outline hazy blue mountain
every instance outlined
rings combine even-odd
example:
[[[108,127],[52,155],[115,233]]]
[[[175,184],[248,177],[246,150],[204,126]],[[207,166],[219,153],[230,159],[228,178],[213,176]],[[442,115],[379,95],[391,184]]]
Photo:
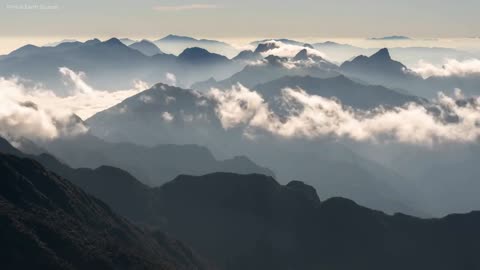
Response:
[[[128,143],[109,143],[90,135],[86,135],[69,139],[57,140],[50,142],[44,146],[48,151],[74,168],[96,168],[105,165],[121,168],[127,171],[144,183],[153,186],[158,186],[182,174],[195,175],[202,175],[215,172],[228,172],[244,174],[256,173],[274,176],[273,172],[256,164],[246,157],[238,156],[223,160],[217,160],[207,148],[195,145],[157,145],[153,147],[149,147]]]
[[[267,43],[272,40],[284,43],[285,44],[299,46],[311,45],[310,44],[303,42],[289,39],[283,38],[274,39],[276,38],[273,39],[266,39],[262,40],[254,41],[250,43],[253,46],[257,46],[261,44]]]
[[[270,55],[261,60],[249,64],[239,72],[224,80],[218,81],[211,80],[194,83],[191,88],[204,91],[213,88],[227,89],[239,83],[247,87],[250,87],[286,76],[305,76],[309,75],[323,78],[336,76],[339,75],[338,67],[318,56],[307,55],[306,51],[302,50],[292,59]],[[269,45],[261,44],[257,48],[253,55],[257,55],[261,52],[270,50]]]
[[[47,47],[25,46],[0,59],[0,75],[5,77],[16,76],[26,79],[34,83],[41,83],[47,87],[61,94],[65,94],[69,87],[59,72],[59,67],[67,67],[77,72],[84,72],[86,82],[97,89],[108,90],[129,89],[133,87],[135,80],[141,80],[151,84],[161,81],[167,82],[165,74],[170,73],[176,75],[178,85],[189,85],[194,82],[214,77],[218,79],[225,78],[240,70],[245,64],[228,60],[226,57],[208,52],[197,48],[187,49],[178,57],[166,54],[156,54],[152,56],[148,56],[135,49],[128,47],[115,37],[106,41],[92,40],[85,42],[63,43],[55,47]],[[154,51],[144,52],[151,55]]]
[[[197,39],[190,37],[174,35],[169,35],[165,37],[155,41],[154,42],[160,49],[166,52],[171,53],[178,55],[183,51],[188,48],[197,47],[202,48],[215,53],[225,55],[231,57],[238,53],[238,50],[228,44],[224,42],[214,40],[202,39]]]
[[[327,141],[306,142],[301,140],[286,140],[265,134],[259,133],[259,137],[253,141],[244,135],[243,127],[224,129],[216,114],[214,102],[194,91],[158,84],[150,89],[130,98],[111,108],[94,116],[86,121],[92,134],[110,142],[131,142],[154,146],[158,144],[194,144],[207,146],[216,156],[226,159],[238,155],[247,156],[256,163],[271,169],[280,180],[284,182],[294,179],[301,179],[315,186],[323,197],[344,196],[355,199],[363,204],[390,212],[424,213],[423,206],[413,203],[416,196],[415,192],[399,192],[395,183],[404,183],[408,181],[394,172],[354,153],[340,143],[331,144]]]
[[[133,40],[129,38],[120,38],[119,40],[127,46],[129,46],[134,43],[139,42],[134,40]]]
[[[392,59],[388,50],[385,48],[368,57],[366,56],[359,56],[350,61],[343,63],[340,67],[343,72],[354,75],[370,74],[375,72],[377,76],[382,76],[386,80],[393,78],[401,78],[406,76],[407,67],[401,63]]]
[[[63,43],[69,43],[78,42],[78,40],[74,39],[63,39],[63,40],[55,42],[53,42],[43,45],[46,46],[54,47],[56,46]]]
[[[399,62],[392,59],[387,48],[381,50],[369,57],[362,55],[357,57],[350,61],[347,61],[340,66],[340,70],[348,76],[360,79],[371,84],[378,84],[397,89],[404,89],[416,95],[429,98],[436,97],[437,93],[441,91],[448,94],[452,94],[456,88],[462,89],[468,96],[476,96],[480,93],[477,86],[480,81],[480,76],[476,75],[439,77],[432,77],[425,79],[415,73]]]
[[[191,48],[187,48],[178,56],[178,60],[185,63],[196,65],[209,65],[224,64],[229,62],[228,58],[222,55],[211,53],[204,49],[196,47]]]
[[[147,40],[143,39],[143,40],[130,44],[132,45],[127,45],[131,48],[139,51],[143,53],[144,55],[151,56],[158,54],[162,54],[162,51],[153,43]]]
[[[231,60],[237,61],[241,61],[248,62],[261,60],[263,57],[260,53],[252,51],[253,50],[246,50],[242,51],[236,56]]]
[[[427,102],[417,97],[405,94],[386,88],[382,86],[366,85],[355,82],[345,76],[341,75],[337,77],[321,79],[309,76],[302,77],[300,76],[288,76],[263,84],[258,85],[254,88],[265,97],[273,102],[276,96],[280,94],[280,90],[286,88],[300,88],[312,95],[316,95],[329,98],[335,98],[345,105],[358,109],[372,109],[381,106],[389,107],[402,106],[407,103],[415,102],[420,104]]]
[[[126,220],[116,215],[107,205],[95,198],[88,195],[66,180],[46,170],[38,163],[30,159],[26,159],[0,154],[0,172],[2,176],[0,183],[0,230],[0,245],[2,250],[0,265],[3,269],[30,269],[34,268],[57,269],[198,269],[208,269],[187,247],[159,232],[148,232],[133,225]]]
[[[411,38],[404,36],[392,35],[394,36],[377,37],[368,38],[368,40],[384,41],[397,40],[411,40]]]

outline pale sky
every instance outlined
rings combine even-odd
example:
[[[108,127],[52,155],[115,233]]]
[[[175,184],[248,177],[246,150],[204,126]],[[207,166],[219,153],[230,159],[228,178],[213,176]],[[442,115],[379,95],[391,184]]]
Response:
[[[480,9],[480,1],[476,0],[323,0],[169,0],[139,0],[133,1],[113,0],[3,0],[0,9],[0,37],[25,36],[100,36],[156,36],[161,37],[170,33],[214,38],[253,37],[366,37],[392,35],[403,35],[417,37],[463,37],[480,36],[480,17],[477,13]]]

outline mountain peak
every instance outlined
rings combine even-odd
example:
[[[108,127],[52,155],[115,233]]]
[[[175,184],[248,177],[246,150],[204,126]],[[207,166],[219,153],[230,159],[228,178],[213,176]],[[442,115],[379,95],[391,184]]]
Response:
[[[137,50],[143,53],[144,55],[151,56],[158,54],[161,54],[162,52],[154,43],[148,40],[144,39],[143,40],[136,42],[128,46],[129,47],[133,49]]]
[[[374,54],[370,57],[371,59],[386,60],[392,60],[391,56],[390,55],[389,50],[387,48],[383,48]]]
[[[105,44],[113,46],[118,46],[118,45],[122,46],[126,46],[117,38],[112,38],[108,40],[103,42]]]
[[[303,49],[297,53],[294,58],[294,61],[307,60],[309,59],[309,57],[307,49]]]
[[[161,41],[196,41],[196,39],[191,37],[175,35],[174,34],[170,34],[166,36],[163,38],[159,40]]]
[[[278,48],[277,44],[274,42],[265,42],[267,43],[263,43],[259,44],[254,52],[255,53],[263,53],[268,51],[274,49]]]

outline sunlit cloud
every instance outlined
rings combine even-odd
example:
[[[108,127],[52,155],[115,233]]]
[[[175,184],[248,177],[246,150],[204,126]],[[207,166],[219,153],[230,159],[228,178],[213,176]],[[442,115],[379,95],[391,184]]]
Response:
[[[436,113],[419,104],[406,104],[405,106],[386,109],[382,107],[367,111],[355,110],[342,104],[336,100],[308,94],[304,90],[287,88],[282,90],[280,97],[287,106],[283,108],[287,113],[283,116],[278,115],[259,93],[237,84],[233,89],[224,90],[212,89],[208,95],[216,104],[215,111],[224,129],[243,128],[245,136],[252,138],[260,132],[266,132],[284,138],[294,138],[313,139],[327,137],[351,139],[357,141],[386,142],[392,141],[410,144],[425,145],[448,142],[477,142],[480,138],[480,98],[471,100],[467,102],[458,102],[457,98],[461,98],[461,94],[457,93],[456,97],[449,97],[440,93],[431,105]],[[449,118],[457,119],[452,122]]]
[[[433,77],[448,77],[452,76],[463,77],[473,75],[480,75],[480,59],[470,59],[462,61],[459,61],[455,59],[447,59],[442,66],[437,66],[433,64],[429,63],[425,61],[419,61],[417,65],[412,68],[412,71],[424,78]]]

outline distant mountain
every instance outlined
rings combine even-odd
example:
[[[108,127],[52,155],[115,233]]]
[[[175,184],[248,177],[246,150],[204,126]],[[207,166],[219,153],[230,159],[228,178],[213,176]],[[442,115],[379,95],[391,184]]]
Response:
[[[139,51],[143,53],[144,55],[151,56],[158,54],[162,54],[162,51],[153,43],[145,39],[138,42],[132,43],[131,45],[127,45],[131,48]]]
[[[246,51],[241,51],[238,55],[233,58],[232,60],[237,61],[243,61],[247,62],[252,61],[257,61],[262,59],[263,57],[260,53],[252,51],[253,50],[244,50]]]
[[[75,39],[63,39],[63,40],[55,42],[48,43],[43,46],[47,46],[54,47],[56,46],[63,43],[68,43],[79,42]]]
[[[369,57],[362,55],[357,57],[350,61],[345,62],[340,66],[340,70],[345,74],[364,79],[370,82],[378,82],[384,85],[390,85],[389,83],[401,80],[406,80],[413,76],[408,73],[409,69],[401,63],[392,59],[388,50],[385,47]]]
[[[368,38],[368,40],[377,40],[375,41],[384,40],[382,41],[389,40],[411,40],[411,38],[405,36],[401,36],[395,35],[393,36],[377,37]]]
[[[317,187],[323,197],[346,196],[356,200],[365,205],[391,212],[423,213],[422,206],[410,207],[416,196],[415,190],[399,193],[397,187],[399,183],[407,183],[408,181],[389,169],[363,158],[339,143],[331,145],[323,140],[308,141],[282,138],[259,131],[253,140],[245,136],[245,130],[243,126],[225,129],[220,121],[215,101],[196,91],[158,84],[150,89],[130,98],[115,106],[97,114],[86,121],[93,135],[110,142],[124,142],[139,143],[151,146],[161,144],[194,144],[207,146],[215,156],[224,158],[240,155],[249,157],[255,162],[272,170],[281,181],[288,181],[292,179],[301,179]],[[133,164],[142,164],[140,162],[125,165],[118,163],[103,163],[126,168],[140,179],[146,179]],[[86,156],[91,156],[93,160],[102,157],[102,150]],[[81,151],[74,150],[67,156],[75,158]],[[128,156],[128,152],[112,151],[119,156]],[[145,162],[162,169],[161,163]],[[162,170],[152,170],[150,175],[154,175]],[[47,147],[48,150],[56,154],[60,152]],[[129,161],[127,157],[113,160]],[[90,143],[78,143],[81,148]],[[173,159],[177,163],[182,161]],[[96,147],[93,143],[92,150]]]
[[[288,76],[263,84],[257,85],[255,89],[273,103],[276,97],[281,89],[290,88],[300,88],[312,95],[316,95],[328,98],[335,98],[345,105],[350,106],[356,109],[362,109],[366,110],[375,108],[381,106],[390,107],[403,106],[404,104],[413,102],[421,104],[427,102],[417,97],[408,95],[380,86],[366,85],[355,82],[342,75],[337,77],[324,79],[307,76],[303,77],[299,76]]]
[[[325,78],[339,75],[337,66],[318,56],[308,55],[306,50],[302,50],[292,59],[270,55],[254,63],[250,63],[241,71],[222,81],[214,81],[210,80],[196,83],[191,87],[198,90],[208,90],[214,88],[226,89],[239,83],[247,87],[250,87],[286,76],[307,76],[307,75]],[[260,44],[252,55],[256,56],[260,53],[271,49],[268,44]]]
[[[202,39],[197,39],[190,37],[173,35],[169,35],[153,42],[162,50],[166,52],[171,53],[178,55],[183,51],[188,48],[197,47],[202,48],[215,53],[225,55],[232,57],[239,52],[238,50],[228,44],[224,42],[214,40]]]
[[[129,143],[109,143],[90,135],[87,135],[69,139],[57,140],[48,143],[44,146],[48,151],[75,168],[97,168],[103,165],[107,165],[120,168],[127,171],[146,184],[152,186],[159,186],[181,174],[196,175],[202,175],[215,172],[228,172],[244,174],[256,173],[274,176],[273,172],[256,164],[246,157],[240,156],[223,160],[217,160],[207,148],[195,145],[159,145],[152,147],[141,146]]]
[[[401,63],[392,59],[390,55],[389,50],[384,48],[369,57],[361,55],[350,61],[346,61],[340,66],[340,70],[347,76],[356,78],[372,84],[379,84],[390,88],[399,89],[405,89],[414,94],[420,96],[430,98],[436,97],[437,93],[441,91],[450,95],[453,94],[455,88],[462,89],[467,96],[477,96],[479,93],[477,85],[480,81],[480,76],[475,75],[465,76],[459,76],[437,77],[433,76],[427,79],[424,79]],[[433,54],[437,51],[437,56],[450,53],[458,53],[447,49],[423,48],[419,49],[413,48],[406,49],[396,48],[397,54],[401,53],[405,54],[412,53],[419,50],[429,52]]]
[[[31,45],[25,46],[0,59],[0,75],[5,77],[18,76],[34,84],[42,84],[47,88],[51,89],[60,94],[65,95],[69,87],[59,72],[59,67],[67,67],[77,72],[82,72],[86,75],[84,80],[95,89],[108,90],[129,89],[133,87],[134,81],[139,80],[152,84],[162,81],[166,82],[165,73],[175,74],[178,85],[189,85],[194,82],[212,77],[219,78],[225,78],[240,70],[244,67],[244,63],[230,61],[225,57],[198,49],[186,49],[182,56],[178,58],[174,55],[158,54],[151,56],[144,55],[158,53],[157,49],[151,44],[144,42],[134,45],[144,53],[127,46],[118,39],[113,38],[103,42],[96,39],[84,42],[63,43],[55,47],[38,47]],[[200,70],[197,65],[203,66]]]
[[[254,41],[250,43],[253,46],[257,46],[264,43],[268,43],[270,41],[277,41],[285,44],[298,46],[302,46],[302,47],[311,45],[307,43],[299,41],[283,38],[279,38],[277,39],[266,39],[262,40]]]
[[[185,63],[196,65],[209,65],[224,64],[229,62],[229,59],[224,56],[217,54],[213,53],[201,48],[195,47],[186,49],[178,56],[178,60]]]
[[[67,181],[48,171],[35,161],[6,155],[0,153],[0,172],[2,176],[0,183],[0,230],[0,245],[2,250],[0,265],[3,269],[31,269],[35,268],[56,269],[208,269],[188,248],[179,242],[171,239],[161,232],[150,233],[138,228],[115,214],[102,202],[88,195]]]
[[[139,41],[136,41],[129,38],[120,38],[119,40],[127,46],[131,46],[130,45],[135,43]]]

